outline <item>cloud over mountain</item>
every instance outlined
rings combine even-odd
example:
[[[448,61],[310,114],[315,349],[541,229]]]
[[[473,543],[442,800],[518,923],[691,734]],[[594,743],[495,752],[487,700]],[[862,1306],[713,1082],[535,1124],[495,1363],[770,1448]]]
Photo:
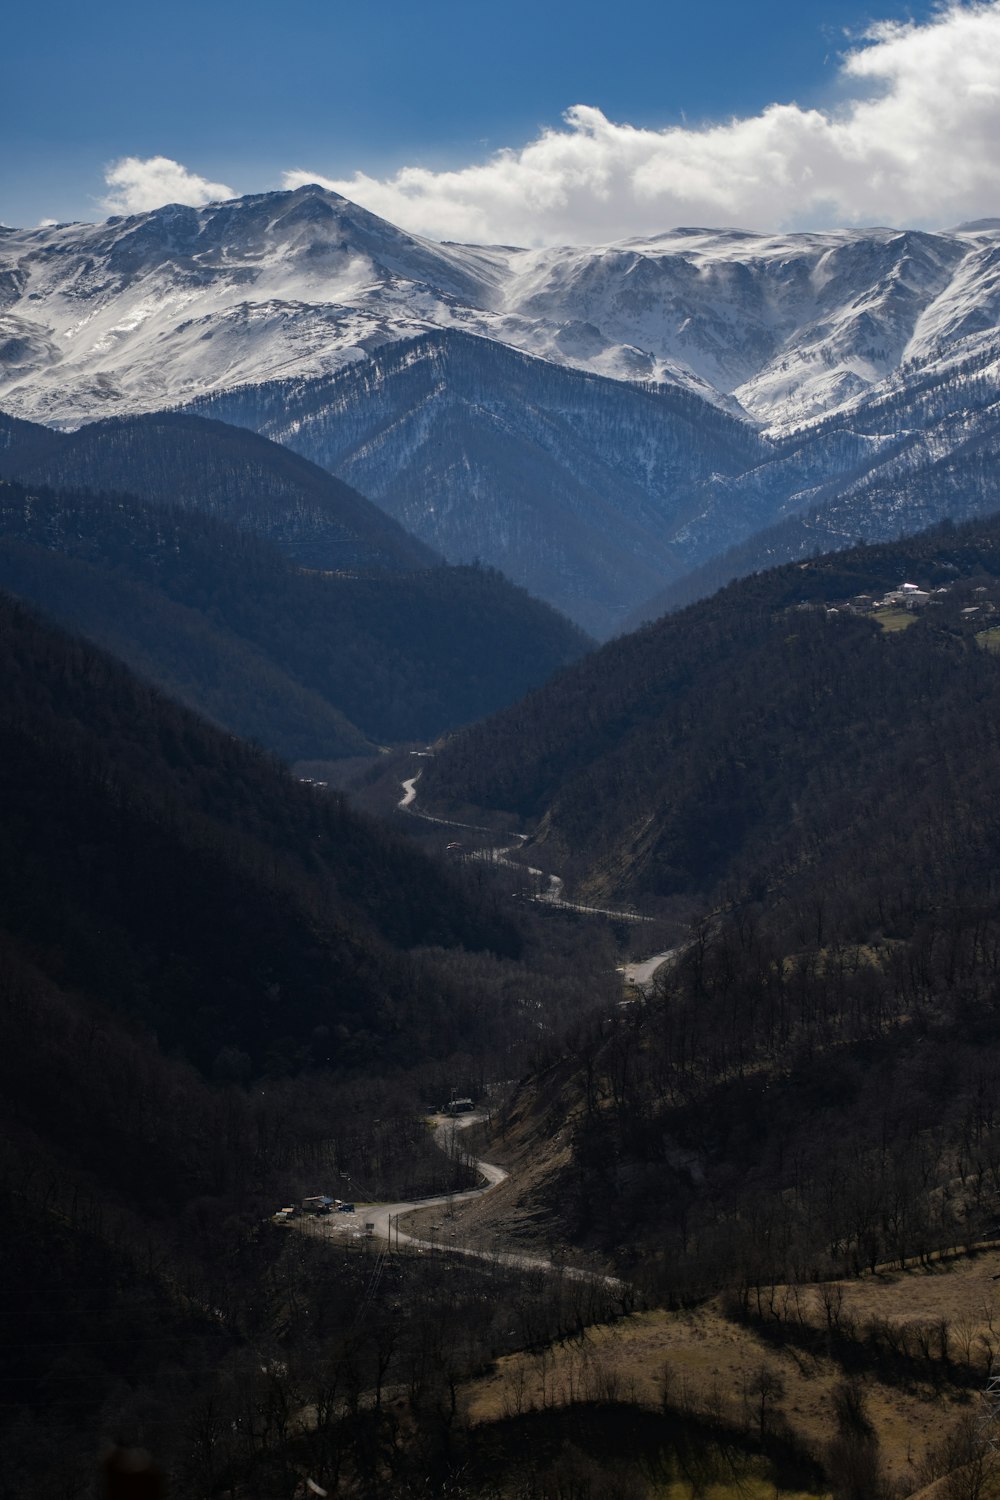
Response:
[[[612,121],[594,106],[577,105],[566,112],[562,128],[549,128],[520,149],[505,149],[484,162],[447,172],[409,166],[382,180],[360,172],[347,179],[329,179],[313,170],[289,170],[283,180],[288,188],[317,180],[396,223],[429,236],[483,242],[598,241],[627,234],[648,234],[676,224],[738,224],[747,228],[808,227],[855,223],[943,224],[992,212],[1000,196],[1000,0],[952,5],[925,24],[877,23],[842,56],[837,82],[844,102],[825,108],[803,108],[795,102],[772,104],[755,116],[697,128],[681,125],[655,131]]]
[[[105,181],[110,191],[100,202],[110,214],[131,214],[149,211],[171,202],[200,207],[214,200],[234,197],[233,189],[222,183],[214,183],[190,171],[178,162],[161,155],[144,159],[131,156],[116,161],[105,171]]]

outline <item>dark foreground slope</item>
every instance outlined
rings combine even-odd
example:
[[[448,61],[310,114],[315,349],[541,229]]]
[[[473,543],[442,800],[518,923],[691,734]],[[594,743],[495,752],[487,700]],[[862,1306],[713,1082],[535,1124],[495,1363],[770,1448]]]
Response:
[[[55,493],[0,481],[0,585],[117,655],[184,704],[292,761],[358,754],[390,741],[427,739],[512,701],[584,650],[588,642],[568,621],[488,569],[447,567],[338,574],[302,571],[270,543],[218,520],[175,507],[152,506],[127,495],[97,496],[76,490]]]
[[[0,908],[5,929],[43,960],[46,971],[92,994],[207,1067],[225,1047],[238,1046],[257,1068],[269,1058],[279,1067],[317,1053],[334,1066],[362,1064],[370,1054],[413,1058],[460,1020],[462,1004],[398,953],[418,944],[509,947],[516,940],[507,923],[477,906],[448,875],[405,842],[348,810],[341,800],[300,787],[272,760],[173,705],[94,649],[47,630],[18,606],[3,601],[0,646],[4,778],[0,792]]]
[[[584,889],[649,901],[681,895],[707,899],[727,882],[752,877],[765,888],[816,860],[840,822],[856,826],[857,808],[878,807],[899,787],[929,774],[943,756],[976,742],[984,712],[976,707],[996,694],[997,664],[974,639],[988,624],[1000,568],[1000,528],[996,519],[882,548],[864,548],[736,583],[714,597],[605,647],[511,709],[457,736],[424,773],[424,796],[518,813],[536,829],[536,843],[551,850],[556,867],[574,870]],[[880,594],[908,576],[931,587],[947,587],[908,631],[884,633],[874,619],[833,607],[860,593]]]
[[[495,1273],[489,1298],[472,1271],[460,1278],[413,1259],[374,1280],[366,1241],[320,1244],[268,1218],[279,1204],[319,1191],[387,1201],[468,1186],[467,1170],[434,1147],[418,1104],[493,1055],[519,1070],[559,985],[563,975],[546,976],[544,1007],[525,967],[492,957],[519,951],[519,934],[475,875],[467,885],[387,830],[293,780],[278,763],[171,703],[105,655],[44,625],[23,607],[0,595],[0,1290],[0,1492],[26,1500],[93,1496],[95,1453],[110,1438],[151,1448],[170,1475],[170,1494],[184,1500],[229,1492],[265,1498],[349,1471],[375,1493],[390,1449],[400,1492],[426,1472],[424,1446],[389,1441],[400,1425],[369,1418],[369,1393],[386,1381],[409,1394],[418,1431],[435,1428],[438,1397],[459,1372],[513,1341],[513,1274]],[[289,1413],[310,1409],[316,1422],[290,1423]],[[571,1315],[561,1306],[553,1332]],[[527,1301],[541,1310],[541,1287]]]

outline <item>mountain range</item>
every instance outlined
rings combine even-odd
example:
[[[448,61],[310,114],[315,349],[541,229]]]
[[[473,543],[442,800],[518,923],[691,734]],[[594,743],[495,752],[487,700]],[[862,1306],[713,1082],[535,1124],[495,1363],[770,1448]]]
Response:
[[[778,235],[692,228],[595,247],[528,248],[439,244],[411,235],[324,189],[305,187],[196,208],[176,206],[98,224],[0,230],[0,404],[15,415],[69,428],[102,417],[185,405],[276,438],[353,484],[449,560],[493,563],[597,633],[610,634],[649,598],[775,525],[818,514],[821,550],[844,539],[892,537],[912,511],[924,521],[992,507],[989,467],[971,459],[969,441],[991,456],[1000,377],[997,334],[1000,225],[990,219],[938,234],[881,228]],[[799,540],[777,537],[761,556],[779,561]],[[851,513],[826,516],[828,504],[848,493]],[[962,470],[939,484],[942,459]]]
[[[0,1207],[5,1336],[0,1352],[0,1492],[28,1500],[91,1495],[98,1435],[154,1450],[178,1497],[326,1493],[647,1497],[656,1488],[876,1497],[985,1493],[959,1436],[998,1356],[992,1308],[1000,1153],[1000,519],[995,488],[1000,390],[992,221],[933,236],[876,229],[778,237],[690,229],[597,249],[436,246],[312,188],[87,225],[1,232],[0,441]],[[283,1210],[320,1190],[397,1208],[423,1197],[433,1254],[373,1252],[360,1213],[340,1237],[297,1232]],[[419,1104],[484,1099],[507,1182],[459,1201],[471,1174],[454,1138],[439,1152]],[[420,820],[381,823],[282,758],[369,758],[361,799],[389,809],[418,768]],[[528,902],[540,866],[559,873],[566,900]],[[601,635],[668,613],[596,649],[550,602]],[[492,1383],[486,1417],[471,1383]]]

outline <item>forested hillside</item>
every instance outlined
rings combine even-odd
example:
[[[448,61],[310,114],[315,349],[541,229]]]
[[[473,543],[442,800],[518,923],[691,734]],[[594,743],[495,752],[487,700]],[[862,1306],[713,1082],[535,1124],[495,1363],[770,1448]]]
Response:
[[[270,543],[202,514],[145,504],[128,496],[98,496],[78,491],[51,492],[0,481],[0,585],[113,652],[184,704],[292,761],[364,753],[385,742],[429,738],[511,701],[585,650],[586,638],[567,621],[490,570],[439,566],[413,571],[322,574],[299,569]]]
[[[528,1205],[537,1222],[568,1226],[576,1242],[613,1252],[623,1269],[674,1304],[726,1291],[730,1314],[760,1330],[769,1343],[810,1355],[824,1349],[853,1380],[944,1381],[949,1392],[980,1389],[991,1355],[959,1351],[958,1328],[937,1324],[942,1363],[933,1374],[918,1350],[929,1326],[912,1307],[906,1332],[876,1315],[840,1319],[837,1287],[822,1289],[828,1319],[806,1327],[795,1310],[798,1286],[918,1263],[930,1265],[940,1253],[996,1240],[1000,1173],[997,871],[1000,867],[998,679],[996,660],[959,638],[929,653],[919,626],[884,641],[883,667],[855,640],[842,659],[845,675],[832,677],[829,641],[816,642],[811,624],[788,649],[812,659],[800,706],[832,758],[804,782],[795,768],[804,746],[771,737],[776,719],[768,713],[766,735],[732,749],[733,779],[744,778],[761,746],[804,790],[753,843],[754,863],[731,860],[728,885],[681,942],[678,960],[660,971],[653,994],[583,1033],[521,1097],[516,1110],[534,1116],[539,1139],[556,1130],[555,1168]],[[868,673],[885,711],[849,692],[849,670]],[[845,726],[832,738],[822,699],[831,688],[845,704]]]
[[[552,1053],[550,1068],[522,1090],[506,1123],[536,1143],[556,1133],[551,1169],[519,1209],[546,1233],[567,1225],[576,1243],[602,1248],[660,1297],[679,1302],[727,1290],[732,1311],[784,1347],[832,1350],[845,1370],[894,1381],[928,1379],[915,1343],[882,1323],[838,1322],[832,1302],[825,1334],[802,1327],[785,1286],[866,1273],[998,1237],[1000,1055],[998,876],[1000,869],[1000,662],[995,653],[1000,615],[1000,523],[994,519],[879,548],[861,548],[752,579],[599,652],[511,713],[458,737],[426,772],[422,787],[489,801],[540,819],[538,844],[578,850],[581,888],[629,893],[653,906],[679,894],[699,910],[653,987]],[[908,579],[937,591],[919,609],[853,613],[846,601]],[[959,1355],[946,1327],[944,1365],[951,1386],[976,1388],[984,1378],[980,1355]]]
[[[263,1498],[294,1482],[300,1467],[381,1473],[356,1407],[390,1366],[417,1409],[435,1413],[442,1389],[488,1347],[514,1342],[507,1277],[496,1304],[416,1263],[386,1277],[383,1299],[373,1303],[370,1257],[349,1238],[338,1254],[266,1222],[278,1204],[320,1190],[387,1199],[468,1186],[468,1168],[436,1149],[420,1116],[421,1099],[481,1081],[489,1058],[521,1071],[545,1030],[607,999],[554,961],[518,962],[526,937],[492,882],[433,861],[384,826],[352,812],[340,797],[301,786],[273,759],[182,709],[90,645],[59,633],[5,595],[0,597],[0,1202],[9,1229],[0,1240],[4,1333],[0,1355],[0,1488],[21,1500],[90,1493],[97,1433],[153,1448],[171,1475],[171,1493],[194,1497],[232,1487]],[[337,1396],[300,1456],[290,1451],[287,1402],[320,1400],[328,1377]],[[437,1336],[460,1299],[475,1336],[461,1355]],[[404,1477],[426,1461],[420,1443],[394,1459]],[[357,1311],[367,1297],[369,1320],[359,1331]]]
[[[321,569],[389,568],[396,569],[427,568],[439,557],[363,496],[302,456],[243,429],[189,415],[166,412],[94,422],[68,434],[0,414],[0,475],[58,489],[127,492],[153,502],[190,508],[272,540],[298,563]]]
[[[710,899],[732,881],[749,878],[764,892],[787,880],[802,888],[808,869],[820,868],[840,824],[856,828],[855,807],[882,808],[910,778],[907,768],[962,757],[970,775],[977,765],[982,704],[997,694],[997,661],[976,640],[993,617],[1000,566],[1000,527],[995,519],[879,548],[860,548],[735,583],[716,596],[618,641],[564,672],[519,705],[455,737],[424,774],[425,797],[504,810],[524,817],[557,868],[575,871],[582,890],[655,902],[679,895]],[[938,593],[905,632],[882,631],[878,619],[848,606],[853,596],[881,594],[910,577]]]
[[[55,633],[15,603],[0,612],[4,784],[0,812],[5,1119],[14,1150],[0,1161],[0,1194],[22,1231],[3,1251],[7,1279],[23,1289],[0,1374],[9,1404],[4,1445],[25,1496],[46,1500],[59,1464],[80,1489],[80,1431],[95,1423],[154,1438],[184,1496],[241,1487],[265,1500],[306,1472],[405,1485],[433,1458],[440,1484],[454,1477],[467,1434],[456,1412],[456,1383],[504,1350],[567,1336],[614,1309],[614,1290],[553,1276],[543,1288],[501,1262],[459,1273],[406,1254],[376,1296],[348,1248],[330,1277],[330,1249],[259,1223],[280,1188],[346,1172],[373,1197],[462,1180],[431,1160],[415,1108],[418,1081],[534,1075],[512,1090],[500,1137],[525,1142],[536,1164],[517,1217],[542,1242],[597,1251],[650,1299],[677,1306],[721,1294],[732,1325],[887,1383],[946,1378],[960,1392],[982,1383],[979,1353],[962,1354],[961,1332],[843,1318],[830,1290],[825,1331],[793,1316],[790,1283],[850,1275],[992,1237],[996,1220],[1000,1022],[996,1013],[1000,656],[1000,521],[842,553],[752,579],[570,667],[516,708],[463,732],[423,767],[421,801],[497,786],[496,805],[539,820],[547,852],[579,840],[578,884],[700,911],[651,995],[619,1006],[608,953],[568,987],[555,927],[521,965],[525,929],[480,861],[447,870],[164,699],[93,649]],[[907,579],[923,599],[870,614],[873,597]],[[416,1437],[380,1394],[391,1380],[404,1392]],[[286,1415],[323,1399],[330,1410],[297,1434]],[[540,922],[572,921],[578,946],[594,921],[541,910]],[[621,842],[602,803],[643,836]],[[443,1335],[461,1306],[461,1342]]]
[[[455,562],[484,558],[601,638],[612,632],[634,601],[712,550],[720,522],[709,490],[724,476],[736,476],[772,452],[752,428],[691,392],[668,386],[653,390],[556,366],[452,329],[409,340],[322,380],[275,380],[246,385],[199,401],[197,410],[262,431],[361,487],[411,531]],[[745,535],[773,517],[771,496],[747,492],[745,503],[734,499],[722,522],[728,536]]]
[[[462,1004],[456,995],[445,1005],[438,986],[393,951],[430,943],[509,948],[517,941],[507,921],[472,903],[448,873],[382,827],[349,811],[342,799],[300,787],[276,762],[173,705],[94,649],[50,632],[17,605],[3,601],[0,646],[3,688],[2,908],[6,930],[38,954],[54,977],[64,977],[208,1068],[223,1047],[241,1047],[258,1068],[271,1056],[293,1065],[319,1045],[323,1062],[358,1065],[374,1050],[411,1057],[443,1027],[460,1027]]]

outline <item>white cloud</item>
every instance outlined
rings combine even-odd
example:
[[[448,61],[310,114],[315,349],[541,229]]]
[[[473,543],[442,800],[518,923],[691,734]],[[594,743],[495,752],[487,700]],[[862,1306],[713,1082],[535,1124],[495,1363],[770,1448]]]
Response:
[[[411,165],[382,180],[361,173],[342,181],[298,169],[284,174],[284,184],[323,183],[393,222],[437,238],[527,243],[586,242],[649,233],[683,224],[778,228],[860,223],[939,225],[1000,212],[1000,0],[977,0],[969,4],[955,3],[925,24],[878,23],[841,58],[839,82],[849,99],[835,109],[803,109],[797,103],[773,104],[758,115],[702,128],[678,126],[656,131],[612,122],[598,109],[580,104],[566,111],[562,128],[546,129],[525,147],[502,151],[483,163],[440,173]]]
[[[179,163],[163,156],[149,158],[125,157],[112,164],[105,172],[105,180],[110,191],[101,201],[101,206],[110,214],[131,214],[144,212],[172,203],[200,206],[215,200],[234,197],[233,190],[224,184],[211,182],[187,169]]]

